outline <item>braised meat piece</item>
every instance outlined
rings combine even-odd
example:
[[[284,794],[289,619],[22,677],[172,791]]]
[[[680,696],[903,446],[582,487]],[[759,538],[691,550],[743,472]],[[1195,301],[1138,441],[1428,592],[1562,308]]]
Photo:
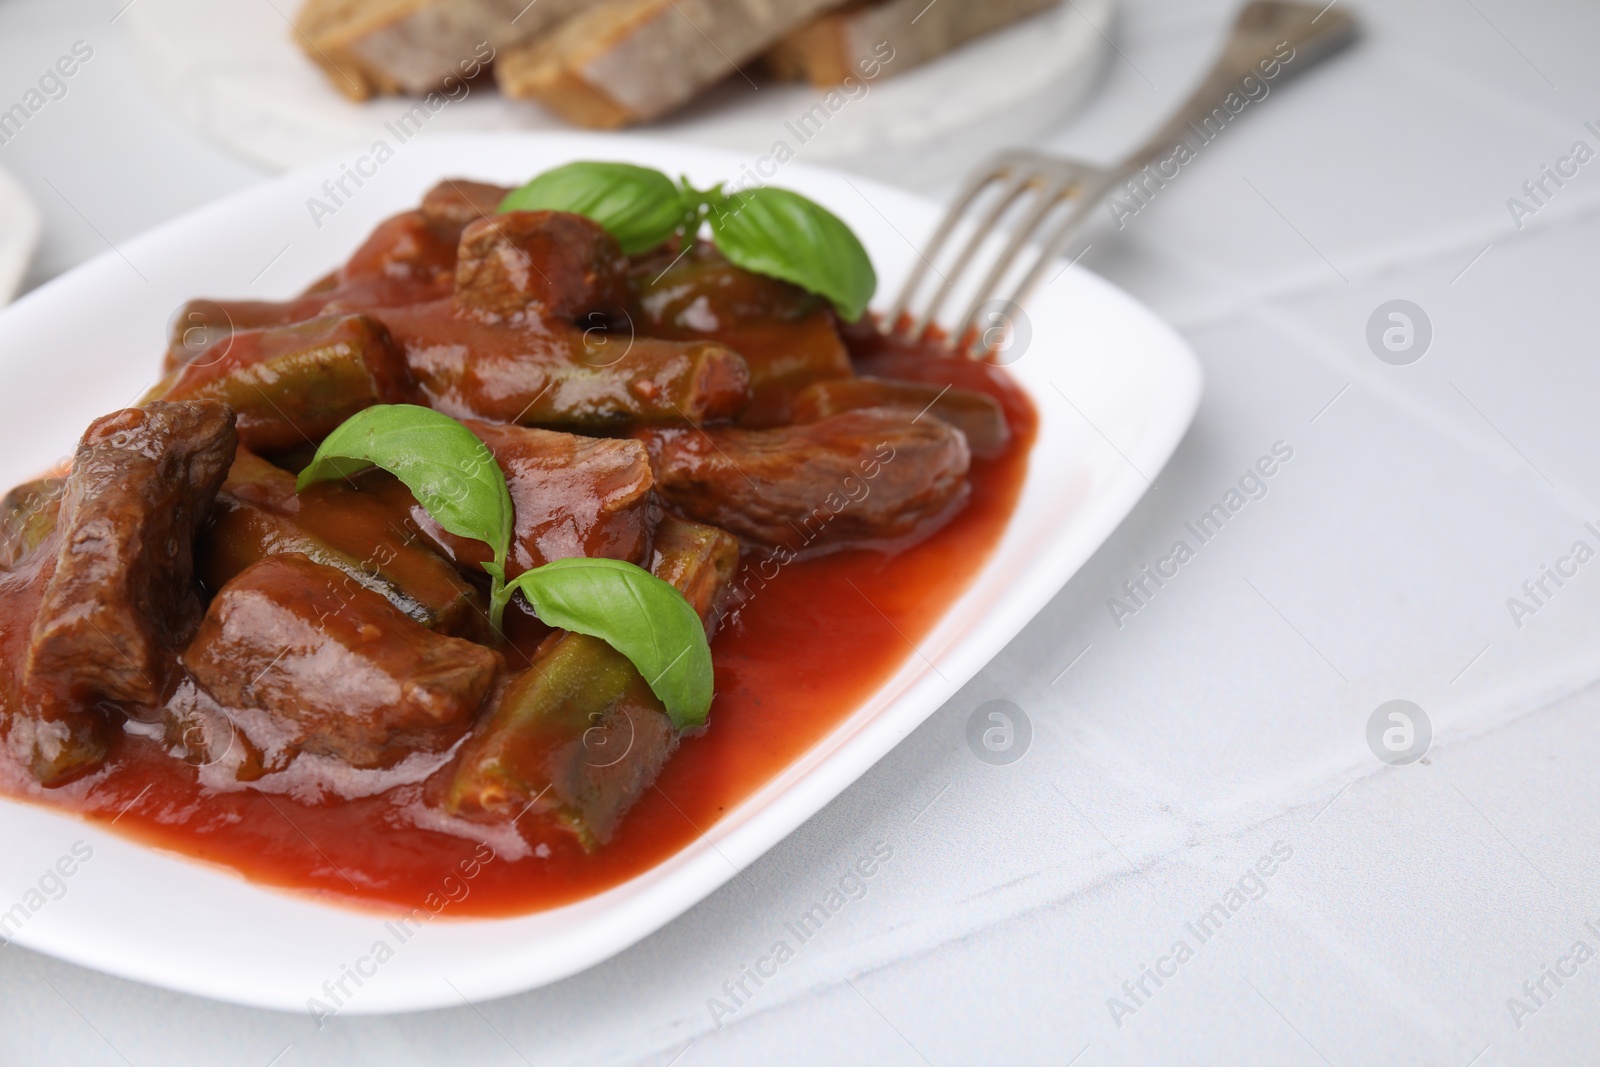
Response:
[[[510,817],[534,812],[552,819],[590,851],[610,840],[626,811],[653,782],[678,745],[678,735],[666,711],[632,663],[605,642],[587,635],[559,632],[546,639],[535,652],[531,667],[511,679],[488,718],[464,745],[446,789],[445,806],[454,813]],[[721,601],[729,589],[739,561],[738,542],[724,531],[671,518],[662,522],[653,556],[652,572],[677,587],[700,614],[709,634],[715,630]]]
[[[388,303],[404,303],[435,299],[450,292],[454,283],[457,248],[453,233],[439,233],[423,211],[406,211],[398,214],[380,224],[340,270],[338,286],[328,292],[336,298],[347,298],[342,290],[375,296],[381,293],[391,297]],[[381,280],[384,284],[367,290],[357,283]]]
[[[506,478],[514,509],[512,544],[505,573],[508,579],[553,560],[575,557],[603,557],[644,564],[650,537],[652,476],[646,452],[637,440],[590,437],[469,419],[463,423],[490,448]],[[384,480],[388,493],[403,494],[411,505],[410,520],[449,557],[473,571],[493,556],[484,542],[449,534],[413,500],[398,480]]]
[[[966,494],[969,451],[961,432],[932,416],[917,418],[902,410],[874,408],[840,414],[811,423],[769,430],[662,428],[636,431],[649,450],[658,491],[675,509],[692,518],[730,530],[755,542],[798,550],[849,541],[896,539],[920,532],[928,521],[944,516]]]
[[[122,410],[94,421],[81,439],[60,507],[61,547],[33,628],[27,667],[28,687],[53,686],[85,698],[153,706],[164,696],[171,653],[190,639],[202,609],[193,580],[193,544],[233,458],[236,442],[233,414],[222,402],[198,400]]]
[[[1012,434],[1000,403],[988,394],[947,385],[869,377],[853,377],[815,383],[801,392],[794,402],[793,415],[796,422],[811,422],[846,411],[872,407],[896,407],[914,416],[925,412],[962,431],[974,457],[988,459],[1003,455]]]
[[[714,421],[734,417],[749,401],[746,363],[732,350],[712,342],[676,342],[595,330],[584,331],[568,324],[526,317],[514,323],[490,324],[448,302],[374,311],[399,346],[429,405],[456,418],[470,417],[555,428],[604,431],[625,425]]]
[[[840,338],[832,310],[825,300],[790,284],[735,267],[711,243],[702,241],[680,259],[665,251],[639,259],[632,274],[641,309],[640,330],[653,336],[686,340],[699,339],[719,342],[740,353],[749,367],[753,400],[738,421],[752,427],[782,425],[791,421],[790,405],[796,392],[814,382],[845,378],[853,374],[848,352]]]
[[[321,482],[297,494],[294,476],[241,448],[219,493],[212,521],[198,545],[198,574],[208,589],[219,589],[252,564],[270,555],[295,553],[342,572],[344,586],[362,586],[380,594],[415,621],[441,633],[472,639],[487,639],[488,617],[484,597],[445,559],[430,549],[411,521],[408,504],[394,504],[373,493],[359,491],[340,481]]]
[[[628,262],[616,240],[598,224],[581,215],[551,211],[514,211],[479,219],[463,229],[458,251],[454,297],[461,307],[504,319],[527,314],[573,323],[596,312],[595,325],[626,311],[632,300],[627,278]]]
[[[211,398],[224,401],[237,412],[239,438],[246,447],[261,453],[275,453],[314,444],[355,413],[375,403],[406,401],[414,392],[407,366],[379,322],[364,315],[324,317],[293,325],[234,331],[215,341],[205,352],[173,373],[148,396],[172,401]]]
[[[789,323],[800,322],[828,305],[825,299],[779,279],[747,271],[734,265],[710,241],[700,240],[686,254],[668,246],[636,258],[631,273],[648,332],[669,336],[706,334],[745,323],[768,320]]]
[[[473,222],[496,214],[500,204],[512,190],[506,187],[459,178],[448,178],[441,181],[425,194],[419,210],[434,229],[441,234],[452,233],[458,241],[460,230]]]
[[[501,664],[498,653],[472,642],[440,635],[414,622],[376,592],[345,584],[342,573],[295,554],[273,555],[249,567],[217,594],[183,660],[194,680],[225,709],[267,712],[266,727],[247,714],[236,716],[236,723],[262,751],[310,752],[336,756],[359,768],[392,766],[414,751],[443,751],[466,730]]]

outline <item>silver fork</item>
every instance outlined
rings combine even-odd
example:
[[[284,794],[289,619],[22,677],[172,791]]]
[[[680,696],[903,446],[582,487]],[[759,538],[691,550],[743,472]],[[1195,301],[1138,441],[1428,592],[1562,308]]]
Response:
[[[1021,150],[1003,151],[969,178],[880,327],[885,331],[923,339],[936,324],[939,311],[1004,216],[1015,207],[1024,214],[945,341],[946,348],[965,347],[970,356],[980,357],[995,347],[995,329],[1010,329],[1008,310],[1019,307],[1085,220],[1110,194],[1139,176],[1162,185],[1177,173],[1143,175],[1149,165],[1167,162],[1183,143],[1196,156],[1195,140],[1209,141],[1249,107],[1228,108],[1229,96],[1249,102],[1265,92],[1260,87],[1305,69],[1356,38],[1357,20],[1331,3],[1325,6],[1279,0],[1253,0],[1240,11],[1230,36],[1214,66],[1190,96],[1149,140],[1114,167],[1106,168]],[[978,216],[966,243],[946,274],[932,265],[984,193],[994,186],[1000,187]],[[1019,263],[1031,244],[1037,249],[1036,259],[1006,298],[997,294],[1002,281]],[[910,311],[931,270],[941,276],[920,311]],[[1052,213],[1060,215],[1052,228],[1044,229]],[[991,323],[981,322],[987,308]],[[1062,213],[1055,209],[1071,201]]]

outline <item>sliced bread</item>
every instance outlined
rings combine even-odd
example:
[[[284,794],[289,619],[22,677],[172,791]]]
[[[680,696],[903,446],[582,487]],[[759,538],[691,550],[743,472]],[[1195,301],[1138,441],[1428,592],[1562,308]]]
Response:
[[[819,87],[838,85],[851,75],[873,77],[879,68],[897,74],[944,53],[965,42],[1007,24],[1057,5],[1061,0],[931,0],[859,0],[839,10],[825,14],[780,41],[765,57],[768,69],[780,79],[807,80]]]
[[[741,67],[786,35],[842,0],[598,0],[542,37],[521,47],[509,48],[497,60],[496,75],[503,92],[510,96],[536,99],[558,114],[581,125],[608,128],[648,121],[678,108],[714,82],[743,74]]]
[[[424,93],[440,87],[450,77],[463,79],[476,76],[501,50],[536,37],[584,6],[583,0],[418,0],[307,0],[295,22],[296,38],[304,51],[326,71],[335,87],[357,100],[381,93]]]

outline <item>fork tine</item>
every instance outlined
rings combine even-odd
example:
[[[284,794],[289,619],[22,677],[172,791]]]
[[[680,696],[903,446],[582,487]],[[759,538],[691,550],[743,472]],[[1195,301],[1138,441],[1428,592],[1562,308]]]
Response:
[[[1019,307],[1027,299],[1040,280],[1046,267],[1062,256],[1069,241],[1078,231],[1087,213],[1100,202],[1096,198],[1087,200],[1067,214],[1042,246],[1032,266],[1018,283],[1006,301]],[[976,316],[977,307],[973,307],[961,327],[963,336],[974,324],[971,319]]]
[[[1019,170],[1006,181],[992,206],[976,225],[971,236],[954,261],[944,287],[934,291],[928,304],[915,318],[908,332],[910,337],[922,339],[935,321],[939,312],[965,270],[974,260],[979,249],[988,238],[999,220],[1021,195],[1038,184],[1039,174]],[[954,221],[958,213],[953,210],[949,218]],[[960,214],[965,214],[966,206],[962,206]]]
[[[1053,158],[1019,149],[999,156],[999,166],[1030,170],[1047,184],[1040,204],[1018,225],[949,337],[949,348],[963,345],[984,305],[998,298],[991,295],[1019,262],[1024,249],[1062,199],[1071,194],[1076,199],[1040,246],[1039,256],[1025,269],[1008,302],[1017,304],[1031,294],[1048,264],[1057,259],[1087,216],[1119,184],[1134,177],[1178,144],[1186,144],[1197,123],[1208,122],[1233,88],[1288,44],[1306,57],[1293,69],[1301,71],[1355,39],[1360,29],[1353,16],[1337,13],[1318,26],[1333,5],[1301,0],[1250,0],[1237,15],[1231,34],[1210,71],[1159,130],[1110,169]],[[977,191],[994,180],[992,164],[939,227],[938,241],[942,245]],[[970,242],[953,270],[959,277],[982,242]],[[911,296],[903,294],[888,328],[893,329]],[[999,216],[991,213],[986,228],[998,222]],[[921,324],[923,333],[931,315]]]
[[[1081,194],[1082,177],[1074,174],[1052,179],[1045,187],[1034,209],[1016,226],[1011,238],[975,292],[957,327],[950,332],[948,343],[951,347],[960,346],[980,308],[991,300],[996,287],[1010,270],[1047,216],[1063,201]],[[1069,217],[1082,215],[1089,200],[1069,209]]]
[[[933,269],[933,260],[937,257],[959,221],[979,194],[995,182],[1003,180],[1007,176],[1009,164],[1003,155],[991,161],[990,165],[976,172],[967,182],[961,193],[947,212],[928,244],[926,253],[919,253],[919,261],[903,286],[894,304],[881,323],[884,332],[893,332],[898,321],[911,303],[922,284],[929,269]]]

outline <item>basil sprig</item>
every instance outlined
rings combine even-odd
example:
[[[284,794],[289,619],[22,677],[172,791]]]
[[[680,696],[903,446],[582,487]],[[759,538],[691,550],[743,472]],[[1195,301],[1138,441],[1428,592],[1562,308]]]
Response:
[[[869,258],[849,227],[837,217],[809,199],[785,189],[760,187],[724,196],[710,208],[709,219],[713,241],[727,259],[743,269],[787,281],[829,299],[846,322],[858,321],[876,287],[876,276]]]
[[[458,421],[432,409],[404,404],[372,406],[351,417],[324,440],[310,464],[298,475],[297,492],[323,480],[342,477],[376,466],[396,476],[445,531],[487,543],[494,559],[482,565],[491,578],[491,624],[499,635],[506,605],[520,591],[539,618],[551,626],[600,638],[628,658],[638,669],[680,730],[705,724],[713,693],[713,670],[708,642],[699,616],[677,588],[629,562],[600,558],[573,558],[549,562],[506,582],[505,567],[513,526],[512,504],[504,474],[487,446]]]
[[[604,558],[569,558],[550,562],[519,575],[508,587],[523,593],[539,618],[550,626],[601,638],[632,661],[668,709],[675,724],[682,729],[703,724],[714,693],[711,653],[699,615],[678,589],[632,563]]]
[[[648,250],[675,236],[692,241],[708,221],[713,243],[737,267],[792,283],[831,301],[842,320],[853,323],[861,317],[877,286],[875,271],[863,246],[844,221],[813,201],[786,189],[759,187],[728,193],[720,186],[698,191],[685,179],[675,184],[662,172],[629,164],[606,162],[574,162],[545,172],[506,196],[498,210],[559,210],[587,216],[611,232],[628,255]]]

